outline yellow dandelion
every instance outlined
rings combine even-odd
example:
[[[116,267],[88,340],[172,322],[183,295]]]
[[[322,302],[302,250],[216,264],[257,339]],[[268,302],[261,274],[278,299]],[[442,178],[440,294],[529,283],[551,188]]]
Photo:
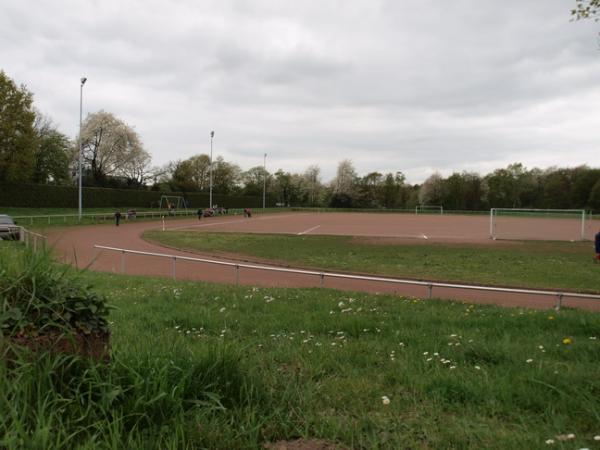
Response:
[[[556,318],[554,316],[550,316],[549,315],[548,320],[553,320]]]
[[[572,340],[569,338],[564,338],[562,341],[563,344],[568,345],[572,344]]]

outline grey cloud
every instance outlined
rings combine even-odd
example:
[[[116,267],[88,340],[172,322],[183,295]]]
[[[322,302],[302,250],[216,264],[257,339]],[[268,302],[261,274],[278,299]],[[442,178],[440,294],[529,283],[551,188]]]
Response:
[[[485,170],[516,160],[539,165],[582,163],[595,164],[598,152],[597,118],[600,113],[600,61],[596,39],[598,24],[569,22],[570,3],[558,0],[532,2],[484,0],[475,4],[471,0],[410,2],[390,0],[277,1],[273,0],[185,1],[39,1],[5,3],[0,20],[1,68],[18,81],[26,83],[35,94],[36,104],[74,137],[78,116],[78,77],[89,77],[84,94],[86,111],[109,110],[136,127],[157,164],[208,150],[208,132],[215,128],[219,152],[247,168],[261,162],[263,152],[269,153],[270,167],[298,171],[313,163],[322,165],[324,179],[333,176],[338,159],[352,158],[359,172],[403,170],[411,181],[421,181],[430,171]]]

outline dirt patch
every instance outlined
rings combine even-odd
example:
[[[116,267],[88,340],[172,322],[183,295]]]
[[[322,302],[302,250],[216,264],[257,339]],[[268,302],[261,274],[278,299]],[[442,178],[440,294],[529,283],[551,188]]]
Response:
[[[348,448],[338,444],[332,443],[332,442],[320,439],[298,439],[291,441],[280,441],[273,443],[268,443],[264,445],[264,448],[268,450],[345,450]]]
[[[10,342],[15,345],[26,348],[34,353],[45,351],[55,354],[67,354],[76,355],[89,358],[99,362],[107,362],[110,358],[110,347],[109,343],[110,337],[110,333],[92,333],[88,335],[78,334],[71,336],[56,332],[36,336],[28,335],[21,335],[10,337]]]

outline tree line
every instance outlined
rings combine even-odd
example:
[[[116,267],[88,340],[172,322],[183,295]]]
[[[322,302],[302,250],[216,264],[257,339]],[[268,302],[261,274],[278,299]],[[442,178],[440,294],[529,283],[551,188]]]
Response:
[[[349,159],[339,163],[335,177],[327,183],[322,180],[320,168],[316,165],[309,166],[303,172],[295,173],[280,169],[272,173],[259,166],[244,170],[220,156],[212,161],[213,193],[227,195],[261,196],[265,186],[267,195],[281,205],[297,206],[405,209],[421,205],[440,205],[449,210],[486,210],[492,207],[543,208],[582,208],[600,210],[600,169],[584,166],[569,168],[528,169],[518,162],[485,175],[469,172],[454,173],[446,178],[435,172],[421,184],[409,184],[401,171],[385,173],[373,172],[360,176]],[[173,161],[161,167],[152,166],[151,157],[134,128],[110,112],[98,111],[87,115],[82,125],[81,140],[83,159],[83,182],[85,186],[126,188],[178,192],[209,192],[211,160],[208,154],[197,154],[187,159]],[[37,111],[33,105],[33,94],[24,86],[17,86],[4,72],[0,71],[0,183],[27,183],[73,185],[77,180],[79,136],[72,140],[58,130],[50,118]]]

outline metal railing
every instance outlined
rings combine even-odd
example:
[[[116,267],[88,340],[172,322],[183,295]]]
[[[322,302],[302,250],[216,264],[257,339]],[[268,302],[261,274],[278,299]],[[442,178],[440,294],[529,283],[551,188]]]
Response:
[[[13,219],[21,222],[28,221],[30,225],[43,222],[49,225],[54,224],[74,222],[79,222],[79,214],[54,214],[52,215],[40,215],[14,216]],[[180,216],[190,216],[195,215],[195,211],[187,210],[189,211],[175,211],[174,214],[169,214],[168,211],[148,211],[136,212],[135,216],[128,216],[126,212],[121,215],[124,220],[135,220],[135,218],[154,218]],[[110,213],[88,213],[82,214],[82,221],[101,222],[114,220],[114,212]]]
[[[286,268],[271,266],[228,262],[208,259],[141,251],[98,245],[94,245],[94,249],[121,252],[121,273],[125,274],[126,268],[125,254],[141,255],[171,259],[171,278],[176,279],[177,260],[190,261],[232,267],[235,285],[239,285],[240,268],[275,272],[307,275],[318,277],[321,287],[325,287],[325,278],[333,278],[366,281],[417,286],[422,286],[426,288],[426,298],[433,299],[433,288],[441,288],[495,292],[531,295],[548,296],[555,298],[555,309],[560,310],[564,297],[583,300],[600,300],[600,295],[562,291],[553,291],[529,289],[495,287],[491,286],[470,285],[401,279],[339,273]],[[95,260],[98,255],[93,255]]]
[[[126,221],[140,219],[152,219],[186,217],[195,217],[197,214],[197,209],[189,209],[185,210],[179,210],[170,212],[167,210],[145,211],[136,211],[135,215],[128,215],[126,211],[122,212],[121,221]],[[28,225],[43,224],[56,224],[79,223],[79,214],[53,214],[51,215],[38,215],[12,216],[13,219],[23,223],[29,222]],[[104,213],[83,213],[81,223],[102,223],[108,221],[114,221],[114,212],[108,212]],[[241,215],[243,212],[243,208],[228,208],[227,213],[222,216],[235,215]],[[269,208],[263,210],[259,208],[254,208],[252,214],[260,214],[264,212],[280,212],[281,209]],[[221,214],[216,214],[215,217],[221,216]]]
[[[45,249],[47,242],[47,237],[38,233],[33,232],[21,226],[17,228],[19,228],[19,241],[24,242],[26,247],[31,247],[34,252],[40,249]]]

